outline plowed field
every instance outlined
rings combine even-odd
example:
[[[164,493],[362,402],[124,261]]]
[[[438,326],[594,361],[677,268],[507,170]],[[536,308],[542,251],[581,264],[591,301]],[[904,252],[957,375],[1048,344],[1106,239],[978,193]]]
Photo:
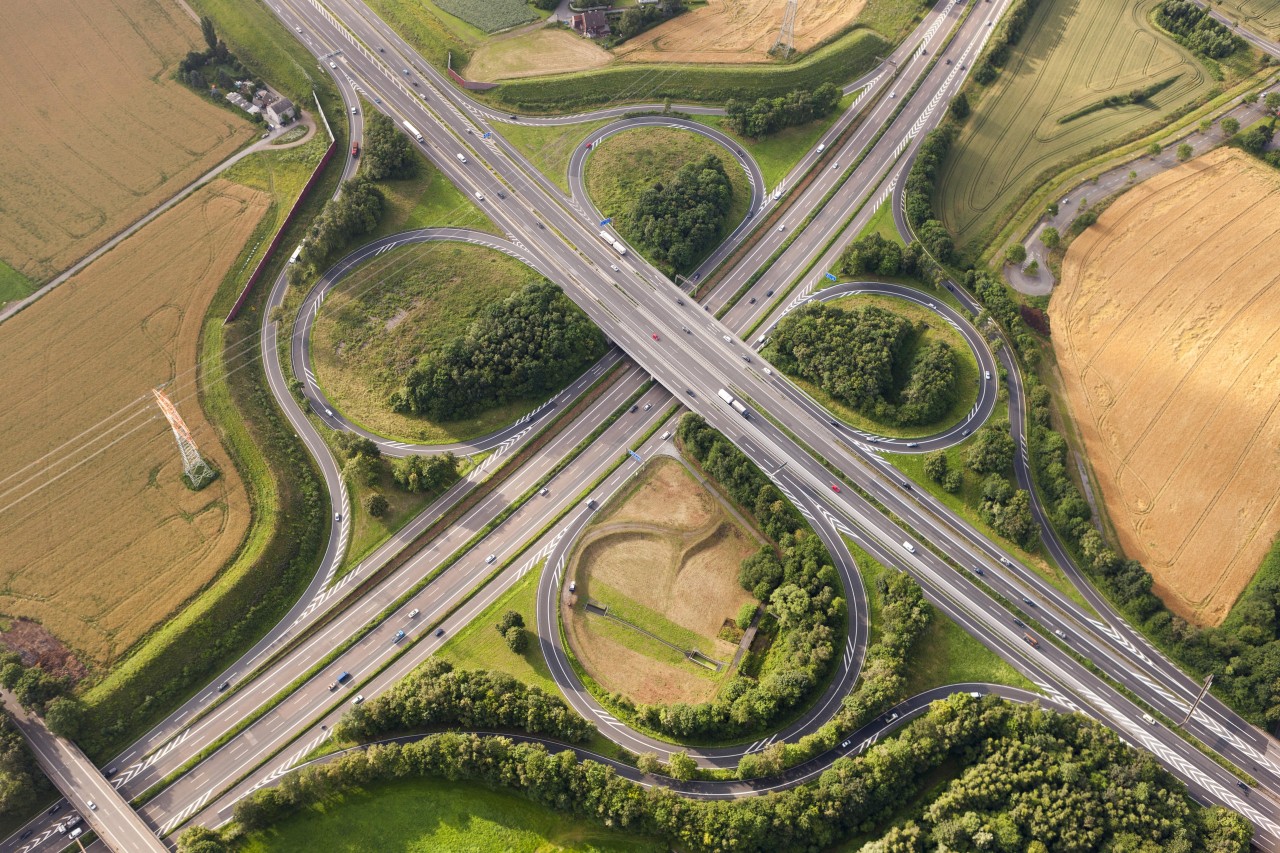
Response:
[[[177,62],[190,50],[205,48],[198,28],[172,0],[45,0],[5,3],[0,46],[0,175],[0,258],[36,283],[52,277],[235,151],[255,131],[247,119],[214,105],[172,79]]]
[[[1280,217],[1280,175],[1238,152],[1226,148],[1172,170],[1128,192],[1072,245],[1064,262],[1062,283],[1053,296],[1054,341],[1070,404],[1124,552],[1142,562],[1154,576],[1156,589],[1173,611],[1204,625],[1219,623],[1253,575],[1280,524],[1280,242],[1274,236]]]
[[[265,193],[217,180],[189,197],[30,308],[4,323],[0,344],[0,400],[0,536],[5,582],[0,592],[0,614],[34,618],[93,664],[106,664],[209,582],[241,543],[250,518],[244,487],[197,403],[194,372],[200,326],[213,294],[271,201]],[[200,493],[188,490],[180,480],[182,468],[173,434],[150,398],[150,389],[164,383],[203,453],[222,474]]]
[[[707,0],[705,5],[699,6],[626,42],[615,51],[620,57],[631,61],[697,63],[723,63],[768,62],[773,60],[768,52],[778,38],[788,0]],[[794,46],[797,51],[806,51],[846,29],[856,18],[866,4],[865,0],[842,2],[838,0],[812,0],[799,4],[794,33]]]

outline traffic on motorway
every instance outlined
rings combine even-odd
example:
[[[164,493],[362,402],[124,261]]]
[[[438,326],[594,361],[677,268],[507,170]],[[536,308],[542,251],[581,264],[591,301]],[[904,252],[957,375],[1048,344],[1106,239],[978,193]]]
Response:
[[[502,116],[459,92],[360,1],[277,0],[269,7],[318,56],[344,51],[332,70],[358,136],[357,87],[379,94],[376,102],[463,193],[482,199],[508,239],[447,228],[388,236],[355,252],[321,277],[300,306],[288,366],[280,362],[274,323],[264,322],[260,339],[272,393],[322,471],[336,519],[316,580],[288,616],[242,659],[108,766],[112,787],[126,799],[166,782],[138,813],[161,838],[192,824],[222,825],[239,799],[301,764],[347,709],[393,686],[539,562],[538,613],[543,654],[567,702],[590,721],[607,717],[568,664],[556,627],[565,555],[598,506],[623,487],[641,459],[666,451],[677,408],[696,412],[732,440],[809,517],[834,559],[850,601],[850,638],[840,669],[815,704],[775,736],[792,741],[827,722],[859,677],[867,642],[865,593],[843,537],[919,581],[928,600],[1037,684],[1038,694],[987,685],[958,685],[914,697],[821,756],[764,783],[671,783],[693,797],[745,796],[810,779],[838,757],[860,751],[952,689],[1041,702],[1090,715],[1157,757],[1203,801],[1224,804],[1248,816],[1265,846],[1280,846],[1280,807],[1269,797],[1249,798],[1232,773],[1153,715],[1180,721],[1200,687],[1123,622],[1080,574],[1035,503],[1044,542],[1088,602],[1088,609],[1029,570],[940,501],[902,480],[879,454],[932,451],[955,444],[991,417],[1003,383],[1019,449],[1025,446],[1021,379],[1007,349],[993,350],[973,322],[981,307],[952,285],[962,310],[903,286],[857,282],[816,290],[821,274],[895,188],[925,133],[934,126],[1009,2],[939,4],[881,67],[856,84],[862,95],[786,179],[790,186],[812,172],[809,182],[786,199],[772,198],[754,162],[727,137],[717,138],[751,175],[753,213],[696,273],[704,279],[731,257],[700,302],[637,254],[600,240],[597,212],[581,187],[585,149],[573,152],[567,197],[501,136]],[[360,432],[308,377],[309,323],[329,288],[390,245],[476,240],[518,258],[556,282],[608,336],[617,349],[529,420],[453,450],[497,450],[489,462],[441,496],[416,520],[335,583],[349,540],[348,496],[336,463],[289,387],[290,375],[302,380],[313,411],[327,427]],[[758,351],[780,319],[800,304],[863,292],[916,301],[961,332],[983,373],[974,410],[944,432],[908,441],[877,436],[846,426],[764,361]],[[1269,758],[1267,737],[1212,699],[1198,707],[1184,728],[1273,794],[1280,794],[1280,765]],[[490,471],[554,424],[550,441],[451,525],[419,541],[444,513],[481,487]],[[57,849],[73,825],[51,812],[6,839],[4,850]],[[677,747],[614,722],[600,732],[632,751],[668,755]],[[689,752],[704,767],[730,767],[757,743]],[[600,133],[668,120],[624,118],[622,105],[575,117],[575,121],[617,118]],[[368,434],[391,456],[427,451]],[[769,205],[786,203],[777,228],[759,228]],[[600,391],[576,418],[557,420],[592,389]],[[1031,486],[1026,460],[1019,451],[1014,469],[1023,488]],[[284,304],[284,274],[274,284],[268,307]],[[579,445],[610,417],[613,422],[583,451]],[[599,758],[630,778],[640,778],[631,766]],[[775,253],[778,257],[749,288],[747,283]],[[797,269],[811,277],[792,290]]]

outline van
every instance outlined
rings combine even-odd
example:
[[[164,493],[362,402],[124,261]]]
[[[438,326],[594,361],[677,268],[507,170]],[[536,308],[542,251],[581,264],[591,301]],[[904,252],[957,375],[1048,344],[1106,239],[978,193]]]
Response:
[[[1142,720],[1149,725],[1156,725],[1156,720],[1150,714],[1144,713],[1142,716]]]
[[[339,675],[337,679],[337,683],[341,684],[345,683],[351,679],[351,673],[344,671]]]
[[[915,553],[916,550],[914,545],[908,541],[904,541],[903,544],[904,549],[910,553]]]
[[[825,144],[823,143],[819,143],[816,149],[817,153],[821,153],[825,148]]]
[[[479,190],[474,193],[475,198],[479,201],[485,201],[484,196]]]
[[[457,153],[456,157],[461,163],[466,164],[468,161],[465,155],[461,153]]]

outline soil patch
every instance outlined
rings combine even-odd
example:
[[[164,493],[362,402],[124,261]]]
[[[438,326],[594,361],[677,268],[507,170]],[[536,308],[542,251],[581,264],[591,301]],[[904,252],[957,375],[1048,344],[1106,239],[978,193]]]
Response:
[[[1280,220],[1280,175],[1239,152],[1225,148],[1143,183],[1119,199],[1071,247],[1064,262],[1062,282],[1052,300],[1054,342],[1068,398],[1123,551],[1144,564],[1155,578],[1155,589],[1174,612],[1201,624],[1219,624],[1253,575],[1280,525],[1280,492],[1275,478],[1280,462],[1280,241],[1275,240],[1275,223]]]

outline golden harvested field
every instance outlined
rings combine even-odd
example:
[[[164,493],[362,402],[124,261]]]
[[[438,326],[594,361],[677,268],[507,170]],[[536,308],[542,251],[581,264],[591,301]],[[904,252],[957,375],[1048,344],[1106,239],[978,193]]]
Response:
[[[204,49],[198,28],[172,0],[43,0],[37,3],[6,3],[0,37],[0,147],[0,247],[0,258],[36,282],[51,278],[238,149],[255,132],[250,122],[201,98],[171,78],[177,63],[191,49]]]
[[[632,490],[587,531],[567,573],[578,582],[577,603],[567,617],[570,639],[577,657],[606,690],[621,692],[640,702],[700,702],[716,694],[718,675],[685,660],[678,651],[597,615],[584,613],[587,599],[609,606],[609,611],[683,649],[694,648],[726,663],[732,660],[737,645],[716,637],[726,619],[733,619],[741,605],[754,599],[736,583],[739,563],[760,545],[739,527],[713,495],[697,483],[681,463],[667,456],[652,460]]]
[[[699,6],[626,42],[615,51],[620,58],[641,62],[720,63],[770,62],[774,60],[768,53],[778,36],[788,0],[707,0],[705,5]],[[811,0],[799,4],[795,25],[795,49],[803,53],[852,25],[866,4],[865,0]]]
[[[1280,175],[1233,149],[1221,149],[1129,190],[1071,245],[1051,305],[1054,341],[1070,404],[1123,549],[1151,570],[1157,591],[1173,611],[1200,624],[1219,624],[1251,578],[1280,525],[1280,397],[1280,242],[1275,239],[1275,224],[1280,221]]]
[[[0,614],[36,619],[93,664],[105,665],[209,582],[240,545],[250,518],[244,487],[197,403],[193,373],[201,323],[214,293],[271,201],[269,195],[218,179],[177,205],[26,311],[6,322],[0,335],[0,362],[12,368],[0,374],[0,504],[0,541],[4,542],[6,581],[0,596]],[[182,466],[171,430],[150,398],[150,389],[164,383],[206,458],[222,473],[218,480],[200,492],[190,492],[181,481]]]
[[[469,80],[494,81],[530,76],[588,70],[605,65],[613,60],[613,56],[594,42],[580,37],[565,29],[546,27],[492,38],[482,43],[471,57],[465,69],[465,75]]]

